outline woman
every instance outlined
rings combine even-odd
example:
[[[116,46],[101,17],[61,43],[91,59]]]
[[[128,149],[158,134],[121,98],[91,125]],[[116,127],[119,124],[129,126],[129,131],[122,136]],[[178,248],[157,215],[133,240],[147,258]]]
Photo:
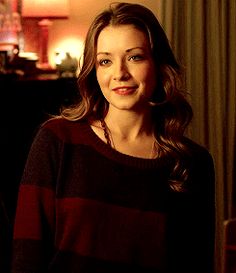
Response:
[[[182,272],[213,272],[214,242],[214,170],[212,158],[205,149],[184,136],[187,127],[192,117],[192,110],[181,89],[180,80],[180,68],[172,52],[165,34],[153,13],[142,5],[123,3],[113,4],[95,18],[86,36],[83,63],[78,79],[80,94],[77,105],[62,111],[61,116],[50,120],[42,125],[33,143],[25,168],[20,187],[14,235],[13,273],[45,272],[111,272]]]

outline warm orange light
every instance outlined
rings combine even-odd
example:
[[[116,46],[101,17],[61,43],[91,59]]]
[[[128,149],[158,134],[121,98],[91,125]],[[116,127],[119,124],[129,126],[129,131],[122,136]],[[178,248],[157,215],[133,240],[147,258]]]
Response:
[[[76,37],[68,37],[68,38],[61,40],[56,44],[54,46],[49,52],[49,55],[50,63],[55,64],[56,64],[57,60],[56,57],[56,53],[60,53],[60,58],[66,54],[66,52],[69,52],[71,56],[75,57],[80,63],[82,57],[84,46],[84,42],[83,40]]]
[[[22,3],[22,16],[25,17],[36,18],[34,17],[43,18],[65,18],[69,16],[69,9],[68,0],[23,0]]]
[[[40,36],[39,61],[39,67],[47,69],[51,67],[48,61],[48,43],[49,29],[53,22],[49,19],[61,19],[69,17],[69,5],[68,0],[22,0],[22,17],[33,18],[39,18],[43,19],[39,23],[40,31],[39,38]]]

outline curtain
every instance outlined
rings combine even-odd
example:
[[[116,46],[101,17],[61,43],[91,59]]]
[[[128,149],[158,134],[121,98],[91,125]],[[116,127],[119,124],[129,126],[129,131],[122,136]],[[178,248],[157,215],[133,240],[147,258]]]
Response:
[[[217,209],[216,232],[216,272],[222,272],[223,268],[222,262],[223,250],[223,228],[224,220],[236,217],[236,179],[235,174],[236,144],[236,113],[235,109],[236,99],[236,40],[235,36],[236,28],[236,0],[162,0],[160,7],[161,21],[163,26],[166,31],[175,54],[184,68],[186,73],[186,89],[190,94],[190,98],[194,113],[194,118],[189,131],[190,137],[207,148],[213,156],[216,174],[216,205]]]

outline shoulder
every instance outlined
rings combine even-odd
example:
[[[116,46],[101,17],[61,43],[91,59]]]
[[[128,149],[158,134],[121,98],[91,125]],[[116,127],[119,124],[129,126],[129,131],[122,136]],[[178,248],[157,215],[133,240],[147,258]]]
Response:
[[[48,120],[42,124],[39,130],[39,133],[47,134],[48,135],[52,135],[57,138],[64,142],[76,142],[80,141],[88,136],[90,129],[87,121],[83,120],[77,121],[70,121],[65,119],[61,117],[56,117]]]
[[[59,116],[59,117],[50,118],[50,119],[46,121],[42,124],[41,125],[41,129],[44,129],[54,131],[63,130],[72,128],[73,129],[75,124],[77,124],[77,126],[81,126],[84,122],[80,121],[70,121],[63,118]]]
[[[188,165],[190,169],[190,180],[197,182],[196,184],[204,186],[208,185],[213,188],[214,187],[215,175],[214,161],[212,156],[208,149],[190,139],[186,138],[185,140],[190,152],[190,156],[188,161]]]
[[[204,161],[211,161],[213,160],[212,156],[207,148],[194,141],[189,138],[185,138],[184,141],[188,148],[192,158],[195,160]]]
[[[62,118],[51,118],[42,124],[38,130],[34,138],[30,149],[29,158],[37,162],[42,158],[44,162],[48,157],[53,158],[53,162],[57,162],[66,146],[69,145],[74,145],[87,144],[88,140],[86,139],[91,139],[87,135],[86,130],[89,131],[89,126],[87,122],[83,121],[69,121]]]

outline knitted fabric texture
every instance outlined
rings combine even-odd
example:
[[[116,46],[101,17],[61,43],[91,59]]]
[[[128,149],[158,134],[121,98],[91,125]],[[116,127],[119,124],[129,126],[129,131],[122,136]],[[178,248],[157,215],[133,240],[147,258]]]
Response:
[[[45,273],[49,272],[60,273],[91,273],[172,272],[213,272],[214,242],[214,169],[211,156],[204,148],[189,140],[189,144],[192,150],[192,156],[189,160],[190,175],[186,192],[174,192],[169,188],[168,178],[173,166],[173,161],[166,159],[149,159],[137,158],[120,153],[102,141],[93,131],[86,121],[72,122],[60,118],[49,120],[41,126],[32,144],[22,178],[19,191],[14,231],[12,273]]]

